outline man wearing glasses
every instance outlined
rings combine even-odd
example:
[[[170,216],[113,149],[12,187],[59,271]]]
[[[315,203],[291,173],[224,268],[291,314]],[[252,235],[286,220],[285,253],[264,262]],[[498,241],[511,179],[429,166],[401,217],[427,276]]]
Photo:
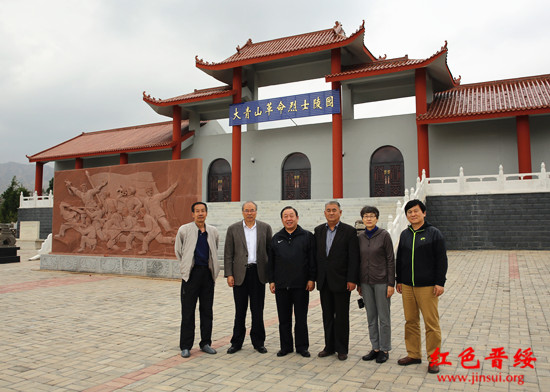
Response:
[[[263,315],[265,295],[265,285],[267,281],[266,271],[268,256],[272,235],[272,228],[266,223],[256,220],[257,206],[255,202],[249,201],[243,204],[242,208],[243,220],[233,224],[228,228],[225,242],[224,255],[224,272],[228,285],[233,288],[233,292],[235,307],[235,315],[233,333],[231,341],[231,347],[227,350],[227,354],[234,354],[242,348],[246,332],[245,322],[249,299],[252,319],[252,323],[250,335],[254,349],[263,355],[267,350],[264,345],[266,335],[264,326]]]

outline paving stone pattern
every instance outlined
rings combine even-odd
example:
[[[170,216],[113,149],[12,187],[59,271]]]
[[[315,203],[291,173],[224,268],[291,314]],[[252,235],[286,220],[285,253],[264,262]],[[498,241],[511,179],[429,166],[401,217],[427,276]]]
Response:
[[[254,352],[248,336],[241,351],[233,355],[226,354],[232,331],[234,312],[232,293],[222,276],[218,279],[215,292],[213,345],[218,351],[217,355],[204,354],[195,346],[189,359],[180,358],[178,345],[180,316],[179,281],[174,280],[52,271],[40,271],[38,260],[0,265],[0,391],[354,391],[438,391],[442,390],[521,391],[543,391],[550,385],[550,288],[550,251],[450,251],[447,290],[439,302],[444,348],[452,365],[443,365],[440,375],[524,376],[523,386],[512,382],[440,382],[436,375],[427,374],[427,362],[406,367],[397,366],[396,360],[405,355],[401,296],[397,293],[392,299],[392,349],[388,363],[381,365],[360,360],[370,349],[365,312],[356,307],[357,292],[352,293],[350,351],[348,361],[338,361],[337,357],[319,358],[315,355],[323,348],[323,331],[318,291],[314,291],[310,297],[309,326],[311,358],[303,358],[295,353],[279,358],[275,355],[279,348],[278,327],[274,296],[266,292],[265,318],[268,354]],[[474,349],[481,368],[469,371],[461,366],[459,355],[468,347]],[[534,368],[513,366],[516,350],[532,349],[535,359]],[[486,358],[497,347],[502,347],[509,358],[504,360],[501,369],[493,368]]]

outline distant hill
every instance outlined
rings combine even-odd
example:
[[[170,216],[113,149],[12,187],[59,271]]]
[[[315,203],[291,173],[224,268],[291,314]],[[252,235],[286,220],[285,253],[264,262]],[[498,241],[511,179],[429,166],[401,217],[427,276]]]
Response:
[[[7,189],[11,182],[13,176],[27,189],[32,193],[34,190],[35,172],[36,164],[24,164],[12,162],[0,163],[0,195]],[[45,190],[48,186],[50,180],[54,174],[54,169],[50,166],[44,164],[43,175],[43,183],[42,188]]]

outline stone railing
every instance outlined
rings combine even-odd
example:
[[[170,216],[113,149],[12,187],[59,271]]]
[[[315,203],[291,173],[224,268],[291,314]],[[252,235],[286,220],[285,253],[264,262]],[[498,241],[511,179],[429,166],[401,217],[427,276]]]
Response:
[[[504,174],[502,165],[499,166],[499,173],[495,175],[485,175],[465,176],[462,166],[459,171],[459,176],[455,177],[432,177],[428,179],[427,190],[427,194],[432,195],[449,195],[478,194],[518,193],[546,192],[550,191],[550,173],[546,173],[545,164],[541,163],[541,172],[529,173]]]
[[[402,202],[397,200],[395,217],[388,215],[388,230],[396,250],[400,234],[408,225],[403,207],[409,200],[418,199],[424,202],[427,195],[447,195],[519,193],[550,192],[550,173],[546,173],[545,164],[541,162],[541,172],[504,174],[502,165],[499,166],[499,173],[495,175],[485,175],[465,176],[462,166],[457,177],[436,177],[426,178],[424,169],[422,173],[422,179],[417,178],[416,187],[406,190]]]
[[[425,170],[422,170],[422,179],[418,178],[417,179],[416,187],[412,187],[409,192],[406,188],[404,194],[402,201],[398,200],[396,203],[395,218],[391,215],[388,216],[387,230],[390,234],[394,245],[394,251],[396,250],[399,242],[400,233],[407,227],[408,223],[404,212],[403,207],[409,200],[417,199],[425,201],[426,195],[426,187],[428,180],[426,179]]]
[[[44,196],[38,196],[36,190],[32,196],[26,197],[21,192],[20,199],[20,204],[19,208],[46,208],[48,207],[53,208],[53,195],[51,190],[48,195]]]

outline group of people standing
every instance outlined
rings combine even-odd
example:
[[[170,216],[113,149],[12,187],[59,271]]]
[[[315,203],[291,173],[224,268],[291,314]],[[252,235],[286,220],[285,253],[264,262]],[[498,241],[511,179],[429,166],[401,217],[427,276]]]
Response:
[[[428,358],[441,346],[441,331],[439,326],[438,297],[443,294],[447,267],[445,243],[440,231],[425,221],[426,207],[420,200],[411,200],[405,206],[405,212],[410,224],[401,234],[396,258],[391,237],[387,231],[377,226],[379,212],[376,207],[366,206],[360,212],[366,230],[358,236],[355,228],[341,221],[342,211],[338,201],[326,202],[324,213],[327,222],[316,227],[313,234],[299,226],[299,212],[292,206],[284,207],[280,214],[283,228],[273,235],[269,224],[256,220],[257,204],[251,201],[242,204],[243,220],[228,227],[224,251],[224,275],[233,291],[235,315],[231,345],[226,353],[234,354],[242,349],[246,334],[245,322],[249,302],[252,319],[250,337],[254,349],[263,354],[267,353],[264,343],[266,336],[263,317],[266,283],[275,296],[279,323],[280,349],[276,356],[281,357],[295,351],[304,357],[310,357],[307,318],[310,292],[317,286],[320,293],[325,342],[324,349],[317,354],[321,358],[336,355],[339,360],[347,360],[349,345],[349,309],[351,292],[357,288],[365,306],[372,350],[361,359],[381,363],[388,361],[391,345],[391,298],[395,290],[402,295],[405,320],[405,339],[407,356],[398,360],[400,366],[422,363],[419,313],[423,314],[426,330],[426,346]],[[188,358],[194,339],[196,305],[199,300],[201,340],[199,346],[204,353],[215,354],[211,339],[213,312],[214,283],[220,270],[217,260],[218,233],[216,227],[206,224],[207,206],[203,201],[192,205],[193,222],[179,227],[175,243],[176,256],[180,261],[182,279],[181,292],[182,317],[180,339],[181,356]],[[431,373],[440,372],[437,363],[431,361],[427,370]],[[294,336],[291,330],[294,314]]]

